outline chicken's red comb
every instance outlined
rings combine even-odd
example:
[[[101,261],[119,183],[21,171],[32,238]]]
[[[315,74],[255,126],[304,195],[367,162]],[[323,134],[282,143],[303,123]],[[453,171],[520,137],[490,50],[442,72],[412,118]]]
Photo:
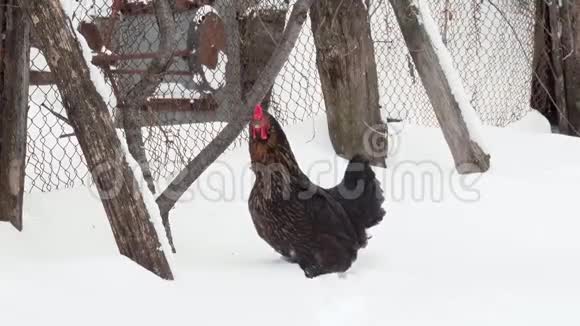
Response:
[[[257,104],[255,107],[253,115],[253,120],[256,121],[262,120],[264,116],[263,109],[262,105],[261,104]]]

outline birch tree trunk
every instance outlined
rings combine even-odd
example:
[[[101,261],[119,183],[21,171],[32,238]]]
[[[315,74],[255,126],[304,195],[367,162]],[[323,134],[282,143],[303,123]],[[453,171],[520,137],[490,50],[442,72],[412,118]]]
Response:
[[[357,154],[361,154],[368,158],[373,165],[385,167],[386,150],[386,138],[380,150],[375,150],[369,142],[369,126],[385,129],[386,125],[381,120],[379,101],[378,81],[374,47],[372,39],[369,18],[366,6],[362,1],[320,0],[313,5],[311,12],[311,26],[314,36],[316,51],[316,60],[325,102],[329,133],[332,144],[336,153],[348,159]]]
[[[70,23],[62,9],[59,0],[20,0],[20,4],[24,7],[31,21],[57,85],[63,98],[63,104],[80,145],[97,188],[119,249],[121,253],[164,279],[174,279],[166,254],[172,254],[163,252],[160,239],[163,234],[158,234],[153,223],[142,194],[138,189],[133,171],[129,167],[119,139],[115,132],[112,119],[104,102],[91,80],[89,68],[82,55],[81,48]]]
[[[29,77],[30,47],[30,23],[28,18],[18,5],[16,0],[5,0],[0,2],[0,34],[4,35],[0,40],[0,49],[3,49],[2,60],[0,64],[0,221],[10,221],[18,230],[22,230],[23,199],[26,155],[28,101]]]
[[[471,137],[457,100],[453,94],[450,83],[444,71],[433,43],[422,22],[419,18],[419,10],[415,0],[389,0],[392,6],[409,51],[421,78],[424,87],[434,109],[436,116],[455,162],[458,172],[462,174],[486,172],[489,168],[489,157]],[[425,1],[420,5],[427,5]]]

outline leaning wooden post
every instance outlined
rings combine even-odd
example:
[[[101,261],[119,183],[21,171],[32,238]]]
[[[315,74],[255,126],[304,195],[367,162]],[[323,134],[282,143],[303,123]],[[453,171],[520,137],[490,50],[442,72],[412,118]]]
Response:
[[[459,77],[451,75],[455,72],[451,58],[441,39],[438,29],[431,17],[427,2],[421,0],[390,0],[406,43],[436,115],[455,162],[458,172],[462,174],[484,172],[488,170],[490,157],[482,149],[472,136],[473,130],[468,129],[468,125],[473,128],[477,118],[468,100],[461,97],[464,90]]]
[[[121,253],[164,279],[174,279],[168,258],[171,254],[167,240],[164,235],[161,219],[154,205],[147,207],[143,194],[138,188],[135,176],[127,162],[127,158],[114,128],[112,118],[103,99],[99,94],[92,80],[89,68],[81,50],[81,46],[69,21],[60,5],[60,0],[20,0],[31,21],[47,61],[63,99],[63,105],[76,135],[96,185],[111,226],[118,247]]]
[[[22,231],[22,216],[26,153],[29,74],[30,48],[30,26],[29,19],[17,4],[16,0],[0,1],[0,13],[3,17],[0,21],[5,21],[0,26],[4,35],[0,40],[1,57],[0,80],[0,221],[10,221],[18,230]]]

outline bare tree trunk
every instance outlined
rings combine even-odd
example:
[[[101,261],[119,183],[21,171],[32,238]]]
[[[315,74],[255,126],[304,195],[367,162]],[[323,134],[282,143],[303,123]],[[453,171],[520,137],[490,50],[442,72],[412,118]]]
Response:
[[[385,167],[386,150],[373,150],[369,143],[369,126],[385,128],[380,115],[378,81],[374,47],[371,35],[370,23],[366,6],[362,1],[320,0],[313,5],[311,13],[311,22],[316,48],[316,60],[325,102],[330,139],[337,154],[348,159],[359,153],[368,158],[372,164]]]
[[[457,100],[451,90],[450,82],[447,78],[431,39],[422,22],[426,17],[419,18],[420,12],[415,0],[390,0],[403,35],[410,53],[413,59],[444,135],[449,146],[458,172],[464,174],[486,172],[489,168],[489,157],[471,137]],[[420,5],[426,5],[425,1]]]
[[[210,164],[216,160],[239,135],[250,120],[253,107],[262,100],[272,86],[276,78],[293,49],[300,32],[307,18],[307,14],[314,0],[298,0],[294,5],[283,35],[275,51],[249,93],[240,104],[240,83],[234,81],[232,84],[232,79],[240,79],[240,67],[234,64],[230,65],[230,59],[228,58],[228,67],[226,67],[226,85],[230,84],[233,88],[227,93],[227,98],[222,104],[225,112],[231,112],[235,119],[227,125],[209,145],[202,150],[198,156],[191,161],[187,165],[157,199],[162,215],[170,211],[185,192],[206,169]],[[228,47],[228,56],[233,53]],[[226,32],[229,38],[232,32]],[[234,47],[235,52],[240,50]]]
[[[68,19],[61,8],[59,0],[20,0],[20,4],[24,7],[32,22],[32,26],[38,37],[49,66],[63,98],[63,104],[81,147],[98,190],[118,246],[121,253],[161,277],[167,279],[173,279],[173,275],[166,255],[171,253],[163,252],[160,239],[164,235],[157,233],[145,204],[142,193],[138,189],[135,177],[128,164],[113,126],[113,122],[105,103],[98,93],[90,77],[89,68],[83,57],[79,43]]]
[[[569,0],[563,2],[562,13],[564,24],[562,35],[563,47],[565,56],[564,65],[564,74],[566,89],[566,97],[568,120],[570,129],[568,134],[580,137],[580,1]]]
[[[560,132],[564,134],[569,134],[568,117],[566,99],[566,88],[564,79],[562,47],[561,36],[562,28],[560,10],[560,5],[558,1],[552,1],[549,7],[550,29],[551,33],[552,55],[552,59],[554,82],[554,97],[558,111],[558,124]]]
[[[0,66],[2,82],[0,82],[0,220],[11,222],[17,230],[22,230],[22,215],[26,154],[27,126],[30,49],[30,23],[29,19],[17,4],[16,0],[0,1],[0,13],[3,17],[0,21],[0,30],[4,37],[0,39],[0,49],[4,49]]]
[[[580,39],[579,25],[580,15],[580,3],[575,0],[564,0],[561,7],[559,2],[546,3],[542,0],[536,0],[536,24],[534,54],[534,74],[532,84],[532,97],[531,106],[546,116],[552,124],[558,125],[560,132],[566,134],[580,136],[580,47],[579,43]]]
[[[532,83],[532,87],[530,103],[532,108],[540,112],[550,120],[554,121],[554,112],[555,108],[551,100],[553,96],[553,90],[554,82],[551,70],[551,60],[550,55],[551,51],[550,38],[548,34],[549,30],[549,17],[547,7],[544,0],[536,0],[536,18],[534,37],[533,70]]]

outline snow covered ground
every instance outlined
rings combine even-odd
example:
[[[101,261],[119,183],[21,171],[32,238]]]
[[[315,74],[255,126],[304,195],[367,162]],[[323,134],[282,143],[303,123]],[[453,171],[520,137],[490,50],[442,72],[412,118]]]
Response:
[[[453,164],[439,129],[401,125],[395,139],[388,170],[376,169],[387,196],[385,221],[372,231],[373,237],[345,279],[330,274],[313,280],[306,279],[298,267],[284,262],[255,234],[247,209],[247,202],[252,180],[246,148],[227,152],[206,172],[172,213],[177,249],[175,282],[162,281],[118,254],[104,212],[93,190],[84,188],[46,194],[37,193],[26,195],[25,233],[19,234],[6,224],[0,224],[0,325],[20,326],[57,325],[61,326],[116,325],[378,325],[578,325],[580,321],[580,221],[577,215],[577,186],[580,182],[580,140],[551,134],[540,118],[530,115],[515,129],[484,128],[483,133],[492,155],[492,171],[482,176],[459,177],[453,173]],[[341,178],[346,162],[332,154],[324,120],[320,119],[286,129],[299,162],[315,182],[329,186]]]

